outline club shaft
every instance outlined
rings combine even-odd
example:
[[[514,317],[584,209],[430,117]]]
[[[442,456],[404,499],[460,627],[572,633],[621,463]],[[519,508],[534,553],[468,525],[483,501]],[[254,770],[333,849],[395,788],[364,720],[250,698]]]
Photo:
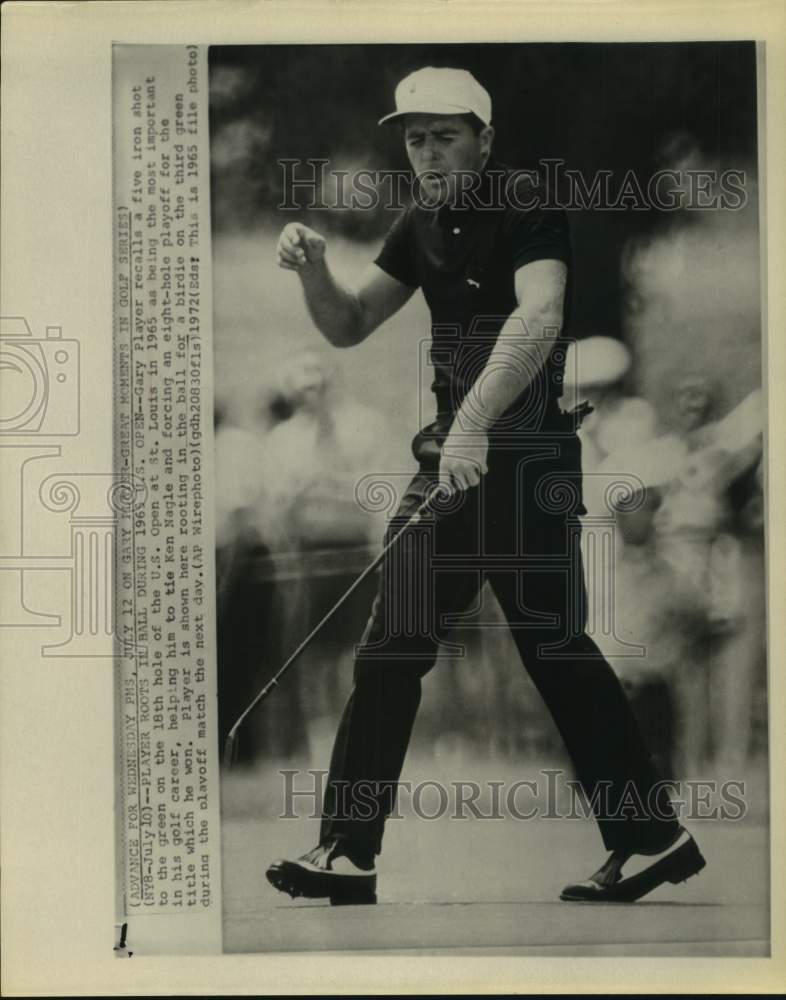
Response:
[[[296,648],[276,673],[258,693],[238,718],[228,733],[225,746],[225,762],[231,766],[238,732],[247,719],[267,697],[277,685],[279,681],[299,657],[304,652],[321,630],[343,606],[349,598],[378,567],[406,530],[418,522],[423,515],[429,511],[430,495],[406,523],[388,542],[380,552]]]

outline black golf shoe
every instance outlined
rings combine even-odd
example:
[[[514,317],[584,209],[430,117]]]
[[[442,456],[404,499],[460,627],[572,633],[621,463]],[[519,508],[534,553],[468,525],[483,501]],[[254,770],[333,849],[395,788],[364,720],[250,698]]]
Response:
[[[320,845],[296,860],[277,860],[267,868],[266,878],[278,890],[287,893],[292,897],[329,898],[332,905],[371,904],[376,903],[376,873],[372,858],[359,858],[341,841],[332,840]]]
[[[625,850],[615,850],[600,869],[585,881],[565,886],[560,896],[560,900],[590,902],[634,902],[666,882],[676,884],[686,880],[703,869],[706,863],[695,841],[687,831],[681,828],[669,846],[657,853],[647,854]]]

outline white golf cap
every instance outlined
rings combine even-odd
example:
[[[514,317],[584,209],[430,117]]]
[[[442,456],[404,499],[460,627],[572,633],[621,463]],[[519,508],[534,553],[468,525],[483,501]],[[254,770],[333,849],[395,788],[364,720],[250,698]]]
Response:
[[[378,125],[403,117],[408,114],[432,114],[455,115],[472,113],[485,125],[489,125],[491,120],[491,99],[489,94],[468,71],[459,69],[426,67],[410,74],[401,81],[396,88],[395,95],[396,110],[380,119]]]

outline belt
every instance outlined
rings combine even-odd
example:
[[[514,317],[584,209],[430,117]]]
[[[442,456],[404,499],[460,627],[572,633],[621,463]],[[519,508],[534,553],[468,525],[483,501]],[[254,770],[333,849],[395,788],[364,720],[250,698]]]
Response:
[[[412,442],[412,453],[420,463],[438,465],[441,455],[441,448],[453,422],[454,414],[450,412],[437,413],[437,419],[419,431]],[[568,432],[576,432],[583,421],[594,409],[586,399],[568,411],[561,411],[557,405],[554,412],[549,414],[537,432],[547,434],[551,431]]]

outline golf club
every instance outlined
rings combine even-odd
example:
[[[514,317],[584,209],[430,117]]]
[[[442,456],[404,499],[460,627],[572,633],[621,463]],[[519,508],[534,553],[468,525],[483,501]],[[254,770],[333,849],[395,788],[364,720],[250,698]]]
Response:
[[[257,694],[237,719],[229,731],[224,746],[223,760],[225,767],[231,768],[236,759],[238,734],[241,728],[250,716],[277,686],[283,676],[312,642],[321,630],[332,618],[370,574],[374,572],[387,554],[396,544],[407,529],[418,523],[423,516],[431,510],[430,503],[437,494],[444,494],[443,488],[436,486],[429,494],[411,517],[387,543],[375,558],[316,625],[262,689]]]

